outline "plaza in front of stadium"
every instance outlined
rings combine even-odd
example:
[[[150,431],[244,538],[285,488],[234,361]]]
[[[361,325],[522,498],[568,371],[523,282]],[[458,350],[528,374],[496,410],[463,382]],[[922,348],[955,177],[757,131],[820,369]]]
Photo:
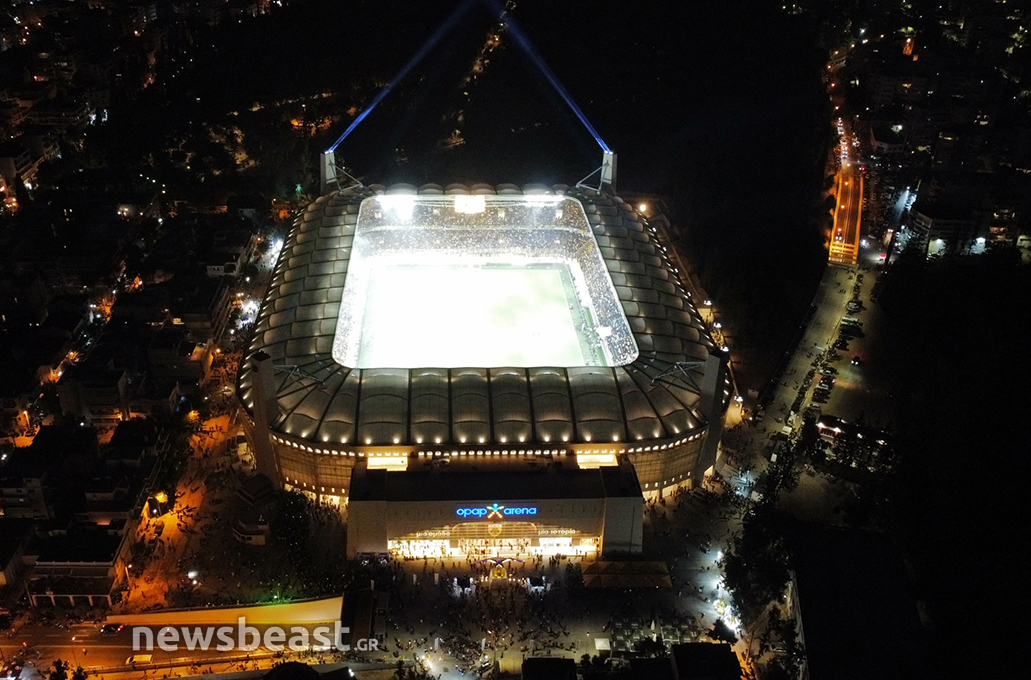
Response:
[[[641,553],[644,503],[699,484],[713,469],[732,391],[726,349],[715,345],[655,226],[615,194],[614,186],[365,185],[330,185],[298,216],[278,260],[239,379],[245,426],[259,471],[281,488],[297,490],[319,502],[339,506],[347,518],[347,553],[424,557],[571,555],[615,557]]]

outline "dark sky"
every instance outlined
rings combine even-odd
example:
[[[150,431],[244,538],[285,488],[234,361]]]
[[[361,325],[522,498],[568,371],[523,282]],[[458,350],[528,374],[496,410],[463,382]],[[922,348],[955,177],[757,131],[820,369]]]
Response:
[[[677,3],[655,0],[556,3],[543,0],[519,0],[511,15],[607,143],[619,154],[618,190],[664,195],[710,294],[738,318],[742,341],[750,335],[774,346],[784,341],[808,305],[824,259],[822,235],[814,224],[830,127],[828,101],[819,78],[825,56],[815,45],[816,28],[811,19],[784,14],[774,2],[731,0],[712,3]],[[338,148],[338,158],[367,183],[575,183],[601,165],[600,147],[531,60],[507,33],[476,82],[462,83],[499,18],[487,2],[475,0],[450,32]],[[297,101],[321,92],[335,95],[312,105],[341,119],[314,138],[301,138],[289,130],[267,143],[277,148],[288,142],[285,160],[315,170],[317,155],[348,127],[350,106],[365,107],[460,4],[457,0],[432,2],[303,0],[273,18],[216,30],[207,48],[199,38],[188,77],[176,79],[173,100],[189,106],[200,97],[206,118],[230,110],[247,111],[253,102]],[[301,110],[289,113],[290,106],[266,106],[260,126],[280,125]],[[460,128],[463,145],[448,149],[440,143]],[[175,108],[176,126],[185,117]]]
[[[610,146],[619,152],[624,187],[647,188],[672,184],[683,174],[706,176],[796,161],[800,139],[812,133],[814,94],[819,94],[814,66],[818,57],[798,19],[755,10],[755,3],[723,2],[687,12],[674,3],[645,0],[638,2],[557,3],[521,0],[511,14]],[[446,37],[339,149],[350,165],[381,181],[562,181],[572,183],[600,164],[600,149],[512,38],[506,35],[482,77],[467,87],[461,85],[496,16],[485,2],[476,2]],[[287,54],[279,53],[278,60],[291,59],[314,80],[339,90],[366,76],[388,81],[441,23],[458,2],[420,3],[418,10],[400,3],[318,8],[327,3],[311,0],[301,24],[320,18]],[[442,152],[437,143],[453,128],[451,115],[460,108],[466,112],[463,148]],[[393,160],[397,147],[409,158],[407,166],[395,167]],[[346,128],[346,120],[326,138],[333,139]]]

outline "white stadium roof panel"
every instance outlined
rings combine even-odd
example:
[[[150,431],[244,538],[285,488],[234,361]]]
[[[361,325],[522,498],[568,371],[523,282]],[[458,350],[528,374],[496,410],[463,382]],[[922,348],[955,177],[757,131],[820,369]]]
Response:
[[[254,399],[252,358],[259,350],[270,356],[275,367],[279,413],[272,417],[272,430],[318,443],[457,445],[533,443],[629,441],[677,436],[706,426],[698,407],[703,362],[715,345],[644,220],[617,197],[587,189],[543,186],[429,185],[418,188],[408,186],[351,188],[319,197],[300,215],[282,250],[241,371],[239,395],[251,411]],[[490,197],[553,196],[555,201],[574,199],[581,205],[611,282],[613,293],[637,348],[636,358],[623,365],[572,367],[506,367],[358,368],[334,362],[334,339],[362,201],[383,193],[445,201],[483,201],[479,198],[457,199],[453,196]],[[454,319],[434,328],[405,328],[412,341],[462,328]],[[668,369],[684,362],[686,375]]]

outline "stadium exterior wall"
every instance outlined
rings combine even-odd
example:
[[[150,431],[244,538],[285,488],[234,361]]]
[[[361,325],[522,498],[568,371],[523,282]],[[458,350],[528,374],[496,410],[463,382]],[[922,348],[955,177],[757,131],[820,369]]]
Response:
[[[574,457],[580,467],[610,463],[622,455],[632,462],[645,497],[659,497],[677,487],[698,485],[715,462],[732,389],[726,354],[716,347],[654,228],[617,196],[579,188],[547,187],[428,185],[421,187],[369,187],[331,193],[316,200],[299,215],[277,264],[258,319],[251,350],[242,362],[238,394],[244,406],[242,420],[260,471],[279,487],[295,489],[326,503],[346,503],[354,464],[361,458],[372,464],[410,456],[511,456]],[[415,192],[441,195],[557,193],[581,200],[641,352],[632,365],[610,368],[554,369],[465,368],[461,369],[348,369],[328,357],[347,263],[350,240],[360,200],[379,193]]]
[[[532,504],[537,512],[532,521],[569,529],[581,534],[598,538],[597,553],[606,556],[641,554],[642,546],[642,512],[640,499],[618,497],[590,499],[526,499],[525,503]],[[389,548],[388,542],[398,536],[412,535],[455,524],[455,502],[440,501],[398,502],[379,501],[370,502],[353,502],[349,510],[347,554],[352,559],[361,553],[386,553]],[[473,504],[475,500],[471,499],[461,505]]]
[[[709,428],[669,440],[654,440],[641,445],[613,445],[569,444],[559,447],[528,448],[524,447],[450,447],[434,450],[425,450],[418,446],[362,447],[319,445],[303,439],[256,428],[253,418],[244,417],[244,430],[252,443],[264,438],[264,445],[254,445],[258,470],[270,478],[277,487],[295,489],[318,501],[336,504],[345,501],[351,487],[351,472],[359,458],[378,459],[422,454],[428,456],[493,456],[498,455],[568,457],[576,458],[610,455],[625,455],[634,466],[645,497],[660,497],[679,487],[691,488],[701,483],[706,471],[714,465],[717,452],[708,435]]]

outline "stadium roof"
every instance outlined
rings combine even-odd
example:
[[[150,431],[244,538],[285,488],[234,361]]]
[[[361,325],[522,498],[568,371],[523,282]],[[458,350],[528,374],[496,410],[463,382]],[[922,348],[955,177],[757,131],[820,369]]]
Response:
[[[663,439],[693,433],[707,424],[698,409],[703,366],[714,344],[657,239],[638,213],[616,196],[581,188],[476,184],[440,186],[354,187],[319,197],[298,218],[279,257],[240,376],[239,394],[246,408],[253,413],[255,394],[250,359],[261,350],[270,356],[275,367],[279,414],[270,416],[273,431],[315,443],[365,445],[447,445],[627,442]],[[456,194],[564,194],[581,201],[640,352],[635,361],[619,367],[466,367],[401,369],[391,368],[359,369],[342,366],[332,359],[333,342],[360,201],[380,193]],[[440,328],[410,329],[415,343],[421,333],[440,332]]]

